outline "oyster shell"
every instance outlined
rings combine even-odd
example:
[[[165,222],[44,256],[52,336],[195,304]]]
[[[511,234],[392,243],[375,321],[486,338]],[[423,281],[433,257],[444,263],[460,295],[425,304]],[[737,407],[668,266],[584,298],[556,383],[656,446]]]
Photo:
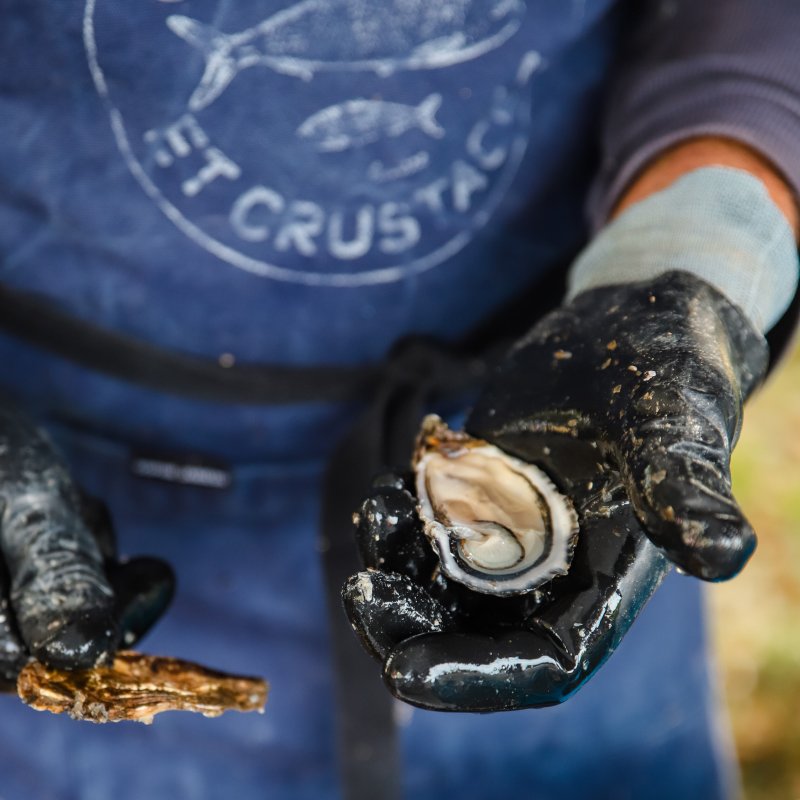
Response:
[[[119,651],[110,665],[102,665],[86,670],[67,671],[49,668],[37,661],[32,661],[21,670],[17,683],[17,691],[22,701],[38,710],[46,710],[55,713],[67,712],[72,718],[98,722],[131,720],[150,724],[155,714],[170,710],[185,710],[198,712],[209,717],[218,716],[228,709],[262,712],[267,698],[268,686],[262,679],[225,674],[190,662],[168,657],[151,656],[131,651]]]
[[[577,516],[568,498],[560,493],[550,479],[538,467],[510,456],[495,446],[461,432],[451,431],[440,418],[430,415],[424,421],[413,460],[420,516],[426,533],[439,557],[442,569],[446,576],[479,592],[497,595],[521,594],[532,590],[556,576],[566,574],[570,564],[578,531]]]

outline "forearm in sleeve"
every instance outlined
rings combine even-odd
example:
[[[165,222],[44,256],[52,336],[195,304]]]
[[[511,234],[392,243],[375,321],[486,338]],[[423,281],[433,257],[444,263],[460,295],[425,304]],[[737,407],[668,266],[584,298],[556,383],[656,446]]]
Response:
[[[800,43],[800,2],[793,0],[640,0],[631,4],[617,69],[610,89],[602,138],[603,162],[590,199],[590,213],[595,229],[602,226],[630,182],[660,153],[679,142],[702,136],[721,136],[751,146],[775,166],[796,196],[800,196],[800,69],[797,62]]]

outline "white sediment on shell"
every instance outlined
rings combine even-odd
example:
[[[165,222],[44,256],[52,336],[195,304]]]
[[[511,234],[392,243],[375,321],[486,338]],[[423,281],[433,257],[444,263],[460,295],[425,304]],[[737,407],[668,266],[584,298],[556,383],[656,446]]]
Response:
[[[569,501],[539,468],[508,455],[495,446],[449,431],[439,419],[428,418],[423,427],[423,435],[415,458],[416,480],[420,514],[427,534],[439,556],[444,574],[477,591],[493,594],[516,594],[532,590],[568,569],[578,528],[577,517]]]

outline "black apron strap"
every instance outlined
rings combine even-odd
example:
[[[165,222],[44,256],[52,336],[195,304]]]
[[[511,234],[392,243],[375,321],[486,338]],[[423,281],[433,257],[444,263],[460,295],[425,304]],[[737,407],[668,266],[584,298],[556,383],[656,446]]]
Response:
[[[553,308],[564,294],[564,271],[554,270],[470,332],[455,346],[420,337],[410,337],[398,343],[384,365],[363,413],[332,455],[325,479],[322,510],[323,555],[332,642],[336,666],[340,759],[345,800],[398,800],[401,794],[400,761],[392,699],[381,678],[381,672],[374,660],[362,649],[342,609],[341,588],[348,577],[362,568],[354,541],[352,515],[366,495],[372,479],[388,467],[407,468],[422,417],[435,403],[444,402],[455,409],[459,400],[468,403],[490,367],[529,327],[532,322]]]
[[[0,329],[85,368],[164,393],[212,402],[271,405],[313,402],[351,402],[369,395],[379,378],[380,368],[376,366],[337,366],[289,367],[278,365],[234,364],[228,367],[214,360],[163,349],[143,341],[96,325],[68,314],[39,296],[12,290],[0,284]]]
[[[370,404],[335,452],[329,464],[324,487],[322,512],[323,556],[333,650],[336,663],[336,687],[343,794],[345,800],[399,800],[401,787],[399,751],[391,696],[382,681],[380,666],[363,650],[344,613],[341,598],[342,585],[349,576],[362,569],[354,543],[352,515],[368,491],[371,479],[384,467],[409,464],[413,445],[425,409],[439,398],[458,396],[477,384],[486,369],[483,360],[459,357],[433,341],[414,338],[404,340],[386,361],[384,376]]]

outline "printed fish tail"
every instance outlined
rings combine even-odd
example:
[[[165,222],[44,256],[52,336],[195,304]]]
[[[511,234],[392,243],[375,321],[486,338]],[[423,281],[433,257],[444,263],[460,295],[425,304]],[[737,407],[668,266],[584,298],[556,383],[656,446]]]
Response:
[[[237,74],[239,70],[236,58],[233,54],[234,46],[233,38],[222,33],[212,26],[206,25],[183,15],[172,15],[167,18],[166,23],[170,30],[189,44],[202,52],[206,61],[205,70],[197,87],[192,94],[189,101],[189,108],[194,111],[199,111],[213,102],[227,87]]]
[[[433,138],[441,138],[445,135],[445,131],[436,119],[436,115],[442,103],[442,96],[437,93],[433,93],[422,101],[417,109],[417,117],[419,126],[422,131]]]

